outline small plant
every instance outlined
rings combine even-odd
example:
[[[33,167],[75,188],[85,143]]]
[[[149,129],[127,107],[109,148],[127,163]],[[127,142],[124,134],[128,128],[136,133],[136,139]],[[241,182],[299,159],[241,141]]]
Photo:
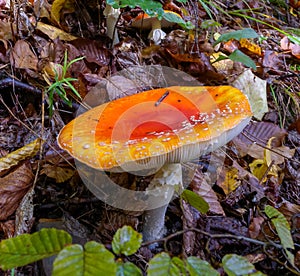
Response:
[[[250,28],[246,28],[248,29],[244,29],[227,33],[223,34],[218,38],[214,44],[214,46],[222,42],[226,42],[232,39],[238,40],[238,41],[243,38],[257,38],[258,34],[252,29]],[[238,49],[234,51],[227,57],[222,55],[215,61],[215,62],[229,58],[233,61],[235,61],[240,62],[249,67],[255,70],[256,70],[256,66],[254,61],[248,56],[239,50]]]
[[[53,264],[53,270],[52,275],[88,275],[92,276],[103,275],[109,276],[122,275],[126,275],[143,276],[142,270],[132,263],[126,260],[128,256],[135,254],[142,245],[142,235],[129,226],[125,226],[117,230],[113,238],[112,245],[112,252],[105,248],[105,246],[94,241],[89,241],[83,246],[76,244],[71,244],[71,236],[66,232],[62,230],[50,229],[45,228],[33,234],[24,234],[17,237],[4,240],[0,243],[0,268],[6,270],[21,266],[55,255],[57,256]],[[148,265],[147,272],[147,276],[166,275],[193,275],[197,276],[204,275],[217,276],[221,274],[205,261],[193,256],[183,259],[176,257],[171,257],[165,251],[154,256],[150,261]],[[231,276],[238,275],[265,275],[257,270],[246,258],[233,254],[228,254],[222,258],[222,265],[227,274]]]
[[[54,82],[47,87],[46,93],[48,94],[49,106],[49,113],[51,117],[53,113],[53,101],[54,94],[56,94],[70,106],[71,106],[71,101],[67,96],[66,88],[71,89],[71,90],[77,97],[81,99],[80,95],[71,82],[76,81],[78,80],[76,78],[68,77],[66,76],[69,68],[72,64],[83,59],[84,59],[84,57],[80,57],[72,60],[69,62],[68,61],[67,51],[65,51],[64,60],[63,65],[59,64],[56,64],[56,68],[54,65],[53,69],[55,73],[54,78]]]
[[[165,18],[167,21],[176,23],[185,29],[192,29],[195,27],[190,23],[192,22],[187,22],[180,18],[179,18],[173,14],[164,13],[163,7],[161,3],[159,1],[149,0],[139,0],[135,1],[131,0],[122,0],[124,1],[116,0],[106,0],[106,3],[116,9],[119,8],[129,7],[130,8],[140,7],[144,12],[150,16],[157,16],[159,20],[160,19]],[[176,2],[186,3],[188,1],[186,0],[180,0]]]

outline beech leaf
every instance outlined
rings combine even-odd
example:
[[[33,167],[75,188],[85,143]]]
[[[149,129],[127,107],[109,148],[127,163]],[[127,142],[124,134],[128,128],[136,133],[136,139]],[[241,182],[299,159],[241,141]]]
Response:
[[[54,262],[53,268],[53,272],[52,276],[70,275],[75,276],[79,276],[86,275],[84,276],[101,275],[116,275],[117,266],[114,260],[114,256],[111,252],[106,249],[104,245],[91,241],[86,243],[83,248],[80,244],[71,245],[63,249],[58,255]]]
[[[16,237],[0,241],[0,268],[4,270],[11,269],[16,267],[23,266],[28,264],[59,253],[66,245],[71,243],[72,238],[67,232],[60,230],[48,228],[47,230],[46,228],[32,234],[23,234]]]
[[[142,235],[134,230],[132,227],[128,226],[123,226],[122,228],[118,229],[113,238],[112,244],[112,248],[115,254],[123,254],[127,256],[130,255],[134,254],[140,247],[142,242]]]
[[[293,266],[294,264],[294,255],[288,250],[296,248],[294,246],[294,245],[292,237],[290,231],[290,226],[287,220],[283,214],[273,207],[269,205],[268,204],[265,208],[265,212],[266,214],[271,220],[274,226],[279,237],[288,259]]]
[[[246,276],[251,275],[255,276],[266,275],[256,270],[253,264],[252,264],[244,257],[234,254],[228,254],[223,257],[222,262],[225,271],[228,275],[229,276],[235,276],[239,275],[240,276],[244,275]]]

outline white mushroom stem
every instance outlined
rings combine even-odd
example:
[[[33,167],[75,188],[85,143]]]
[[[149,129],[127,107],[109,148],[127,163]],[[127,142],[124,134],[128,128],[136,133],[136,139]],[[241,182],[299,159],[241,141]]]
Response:
[[[149,38],[155,45],[159,45],[164,38],[166,37],[166,33],[161,29],[161,21],[159,19],[155,18],[152,19],[152,27],[151,31],[148,36],[148,40]]]
[[[155,175],[152,181],[147,189],[147,193],[162,199],[160,201],[161,205],[157,208],[145,211],[144,216],[143,233],[143,237],[144,241],[150,241],[161,238],[163,236],[164,232],[165,215],[169,203],[172,199],[174,195],[174,192],[181,190],[183,188],[182,177],[182,168],[180,163],[174,164],[165,164]]]
[[[107,36],[113,40],[113,46],[120,42],[119,41],[117,30],[116,32],[115,29],[115,28],[119,18],[120,14],[120,9],[115,9],[110,5],[106,5],[105,9],[104,10],[104,14],[106,17],[107,35]]]

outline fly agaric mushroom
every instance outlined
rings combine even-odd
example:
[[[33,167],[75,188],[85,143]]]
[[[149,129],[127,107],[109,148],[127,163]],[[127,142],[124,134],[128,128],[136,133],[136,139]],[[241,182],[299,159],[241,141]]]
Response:
[[[58,145],[79,161],[95,169],[104,171],[115,172],[125,171],[132,172],[148,169],[162,168],[161,178],[166,180],[155,183],[163,192],[168,185],[172,186],[174,183],[168,183],[168,176],[164,173],[171,170],[170,166],[192,160],[225,144],[241,132],[249,122],[252,115],[250,105],[246,96],[239,90],[230,86],[208,87],[184,87],[175,86],[171,87],[155,89],[118,99],[94,108],[81,115],[72,121],[62,129],[58,137]],[[159,208],[151,210],[146,210],[143,234],[145,240],[154,240],[163,228],[166,208],[167,204]]]
[[[164,18],[160,20],[155,16],[152,17],[145,13],[141,13],[141,14],[134,18],[131,25],[132,27],[147,30],[151,30],[148,36],[148,37],[155,45],[159,45],[161,42],[161,40],[165,38],[166,34],[162,29],[163,28],[167,28],[172,26],[176,24],[176,23],[168,21]],[[172,11],[164,10],[164,13],[167,13],[172,14],[177,17],[181,19],[181,17],[179,14]]]

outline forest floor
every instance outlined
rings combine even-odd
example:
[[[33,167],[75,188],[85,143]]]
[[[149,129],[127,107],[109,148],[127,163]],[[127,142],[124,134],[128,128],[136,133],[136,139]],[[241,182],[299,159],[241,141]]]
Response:
[[[129,225],[140,232],[143,225],[143,212],[125,211],[114,208],[100,200],[88,190],[78,172],[73,158],[58,146],[57,137],[61,129],[74,118],[83,104],[93,106],[118,98],[153,88],[180,85],[218,86],[225,85],[236,86],[249,95],[254,115],[250,123],[241,134],[219,150],[184,165],[186,174],[192,171],[193,177],[188,188],[204,198],[209,205],[209,211],[204,215],[180,197],[171,201],[167,210],[165,235],[154,247],[143,245],[138,252],[129,257],[120,257],[131,261],[146,273],[148,261],[156,254],[163,251],[182,258],[196,256],[208,262],[224,276],[221,260],[227,253],[245,256],[258,270],[268,275],[300,275],[300,64],[300,1],[215,1],[200,1],[174,2],[171,8],[196,27],[189,31],[175,24],[165,29],[166,37],[156,44],[148,39],[149,30],[136,29],[131,26],[133,19],[142,12],[140,8],[122,8],[114,34],[120,41],[114,45],[107,35],[107,25],[104,14],[105,1],[0,1],[0,158],[0,241],[25,233],[33,233],[42,228],[51,227],[67,230],[73,236],[73,242],[83,244],[89,240],[100,242],[110,249],[113,236],[122,225]],[[285,250],[284,242],[264,212],[265,205],[272,206],[287,218],[294,248],[289,249],[292,257]],[[138,176],[125,172],[107,174],[112,180],[129,189],[140,189],[150,182],[151,176]],[[46,261],[16,268],[17,275],[50,275],[51,265]],[[252,28],[257,33],[257,37],[247,37],[247,31],[215,44],[216,40],[223,34]],[[68,78],[80,96],[76,96],[69,86],[63,86],[65,90],[50,89],[64,78]],[[63,76],[64,58],[72,62]],[[240,54],[216,62],[219,56],[228,56],[234,52]],[[0,275],[11,275],[9,271],[0,270]]]

